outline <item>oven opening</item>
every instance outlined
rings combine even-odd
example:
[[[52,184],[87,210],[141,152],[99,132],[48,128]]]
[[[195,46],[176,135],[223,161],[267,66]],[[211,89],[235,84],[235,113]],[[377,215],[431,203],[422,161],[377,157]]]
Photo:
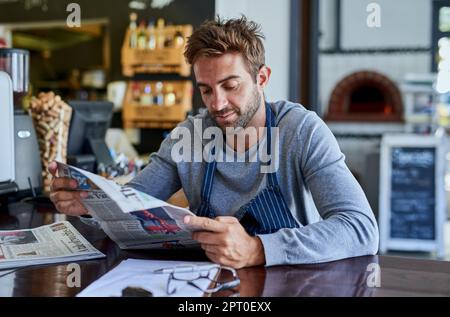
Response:
[[[371,86],[365,85],[357,88],[350,94],[348,108],[347,108],[349,113],[383,113],[387,114],[392,112],[392,107],[388,103],[383,94],[378,88]]]
[[[334,88],[330,96],[328,110],[326,117],[326,121],[357,122],[402,122],[403,110],[403,104],[401,94],[396,83],[384,75],[376,72],[363,70],[349,74],[339,81]]]

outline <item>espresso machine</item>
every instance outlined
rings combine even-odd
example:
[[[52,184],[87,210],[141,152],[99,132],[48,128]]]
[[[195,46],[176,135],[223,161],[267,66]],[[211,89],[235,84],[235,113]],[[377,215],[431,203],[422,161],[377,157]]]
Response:
[[[41,192],[42,184],[41,165],[38,142],[31,116],[23,110],[22,103],[23,98],[28,94],[29,86],[29,51],[18,49],[0,48],[0,77],[6,85],[1,88],[0,99],[0,121],[5,124],[0,124],[0,177],[0,195],[6,195],[18,198],[31,195],[36,196],[36,194]]]

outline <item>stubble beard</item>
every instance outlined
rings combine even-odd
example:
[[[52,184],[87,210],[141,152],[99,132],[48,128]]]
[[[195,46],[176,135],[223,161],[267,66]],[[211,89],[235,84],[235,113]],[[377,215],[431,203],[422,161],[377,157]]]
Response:
[[[234,124],[234,128],[241,128],[245,129],[253,118],[256,113],[258,110],[261,104],[261,96],[256,88],[255,88],[253,92],[253,95],[250,101],[247,105],[246,110],[245,112],[241,114]]]
[[[245,112],[238,114],[238,119],[230,126],[223,126],[219,125],[213,115],[212,117],[218,127],[219,126],[222,130],[225,134],[227,128],[233,128],[236,130],[245,129],[253,118],[259,108],[261,104],[261,96],[256,87],[253,91],[251,100],[247,104],[245,108]]]

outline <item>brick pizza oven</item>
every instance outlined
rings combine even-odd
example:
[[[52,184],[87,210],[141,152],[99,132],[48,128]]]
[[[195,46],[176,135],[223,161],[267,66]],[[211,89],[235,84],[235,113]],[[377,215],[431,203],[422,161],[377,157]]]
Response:
[[[359,71],[344,78],[336,85],[331,95],[327,114],[324,120],[331,121],[345,121],[349,122],[353,121],[360,122],[402,122],[403,110],[403,106],[401,94],[396,84],[387,77],[379,73],[371,71]]]

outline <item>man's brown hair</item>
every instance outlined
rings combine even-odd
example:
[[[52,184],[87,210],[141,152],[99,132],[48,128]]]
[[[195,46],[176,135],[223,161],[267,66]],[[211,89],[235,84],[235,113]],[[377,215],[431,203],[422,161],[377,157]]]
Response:
[[[252,21],[248,21],[245,15],[238,19],[234,19],[224,20],[218,17],[214,20],[205,21],[192,35],[188,40],[184,54],[189,64],[193,65],[199,57],[211,57],[220,56],[226,53],[241,53],[246,64],[249,72],[253,77],[255,81],[259,70],[265,63],[265,51],[262,41],[264,37],[258,24]]]

